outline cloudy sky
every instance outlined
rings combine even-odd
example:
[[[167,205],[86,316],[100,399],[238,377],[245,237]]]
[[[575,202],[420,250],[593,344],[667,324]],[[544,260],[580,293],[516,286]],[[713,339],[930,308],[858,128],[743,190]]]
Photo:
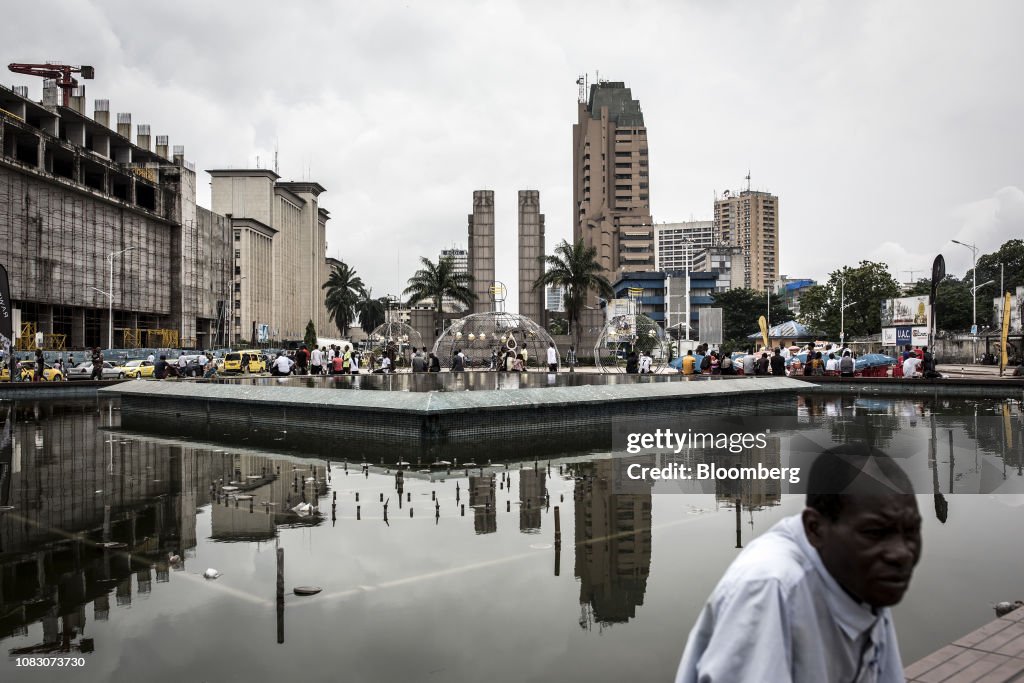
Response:
[[[711,218],[714,192],[740,189],[750,168],[753,186],[780,196],[781,272],[820,279],[837,266],[865,259],[884,260],[901,281],[921,275],[937,252],[945,253],[949,272],[960,275],[970,263],[970,251],[948,240],[975,241],[984,252],[1024,232],[1024,90],[1020,87],[1024,45],[1017,34],[1024,23],[1024,3],[1014,0],[823,3],[810,1],[539,1],[207,2],[143,3],[70,1],[22,3],[0,30],[8,62],[62,61],[95,66],[97,78],[87,84],[88,102],[99,97],[182,146],[198,168],[272,166],[275,146],[284,179],[314,179],[327,188],[321,204],[330,210],[329,253],[353,265],[378,295],[398,291],[423,255],[435,258],[442,247],[464,246],[473,190],[492,189],[496,195],[499,279],[516,289],[516,191],[537,188],[546,218],[548,250],[571,233],[571,129],[577,115],[577,77],[624,81],[644,110],[650,145],[651,209],[656,222]],[[29,85],[32,98],[41,97],[41,80],[8,73],[6,83]],[[200,177],[200,203],[209,206],[209,177]]]

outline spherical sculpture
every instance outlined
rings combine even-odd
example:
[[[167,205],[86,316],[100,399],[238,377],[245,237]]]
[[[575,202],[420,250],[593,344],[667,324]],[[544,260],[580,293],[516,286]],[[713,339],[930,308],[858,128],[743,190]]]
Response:
[[[628,314],[614,317],[607,322],[594,349],[594,354],[597,365],[604,372],[625,372],[629,353],[648,354],[652,358],[651,373],[658,373],[668,360],[668,351],[667,338],[664,331],[654,320],[643,314]]]
[[[424,347],[420,333],[406,323],[396,321],[382,324],[373,330],[368,337],[369,345],[375,360],[378,360],[390,350],[394,353],[396,365],[402,367],[408,365],[408,358],[412,347],[419,349]]]
[[[525,356],[528,369],[547,368],[547,350],[553,339],[542,327],[528,317],[513,313],[494,311],[474,314],[454,321],[440,336],[434,346],[433,351],[444,367],[451,367],[456,351],[460,349],[469,360],[468,369],[492,369],[492,358],[496,356],[500,359],[508,351]]]

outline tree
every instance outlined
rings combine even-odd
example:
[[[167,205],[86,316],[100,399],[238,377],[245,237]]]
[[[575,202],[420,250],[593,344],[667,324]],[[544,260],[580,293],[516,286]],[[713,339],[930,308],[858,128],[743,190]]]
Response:
[[[881,304],[883,300],[898,297],[901,290],[899,283],[891,276],[887,264],[862,260],[857,267],[844,266],[841,270],[833,271],[826,283],[809,288],[800,298],[800,321],[809,327],[821,331],[829,337],[838,338],[842,330],[846,337],[873,335],[881,332]],[[841,300],[846,304],[845,315],[841,316]]]
[[[1012,239],[1002,244],[997,251],[979,256],[977,262],[977,272],[976,283],[980,285],[990,280],[994,281],[995,285],[982,290],[978,289],[979,301],[986,301],[985,305],[979,307],[979,311],[989,309],[989,299],[999,296],[1000,281],[1002,276],[1005,291],[1015,292],[1016,287],[1024,285],[1024,242],[1020,239]],[[972,283],[972,270],[968,268],[963,280],[970,287]],[[979,317],[979,325],[988,320]],[[986,292],[992,296],[982,296],[982,292]]]
[[[563,298],[565,311],[571,326],[575,341],[575,347],[579,349],[581,339],[580,316],[589,292],[593,290],[600,296],[610,298],[615,295],[612,287],[603,274],[603,269],[596,259],[596,248],[586,246],[582,238],[571,245],[565,239],[555,248],[555,255],[545,256],[546,272],[534,282],[533,289],[550,285],[561,286],[564,292]]]
[[[307,324],[304,337],[304,341],[308,349],[312,349],[318,347],[318,339],[313,321],[310,319]]]
[[[435,313],[435,334],[440,335],[443,330],[443,299],[447,297],[468,307],[477,299],[471,288],[472,278],[469,274],[456,271],[451,258],[441,258],[436,264],[426,257],[420,257],[422,267],[408,280],[408,286],[402,293],[407,297],[410,306],[423,301],[432,301]]]
[[[972,319],[972,300],[969,280],[959,280],[953,276],[949,275],[939,283],[937,289],[934,310],[936,329],[952,331],[969,330]],[[922,279],[915,283],[908,292],[906,296],[929,296],[931,288],[931,279]]]
[[[768,316],[768,302],[767,293],[745,288],[713,293],[713,306],[722,309],[723,339],[723,346],[745,349],[760,344],[747,339],[748,335],[759,331],[758,322],[759,316]],[[770,321],[772,325],[794,319],[794,313],[785,306],[777,295],[771,294]],[[687,350],[680,347],[683,352]]]
[[[328,280],[321,287],[327,290],[325,301],[329,314],[329,319],[335,322],[343,337],[347,337],[351,325],[355,318],[355,304],[363,296],[364,286],[361,278],[356,275],[356,271],[344,263],[333,267]]]
[[[376,298],[372,297],[372,288],[365,291],[360,299],[356,304],[356,311],[361,329],[369,335],[372,331],[385,322],[386,316],[386,298],[382,297]]]

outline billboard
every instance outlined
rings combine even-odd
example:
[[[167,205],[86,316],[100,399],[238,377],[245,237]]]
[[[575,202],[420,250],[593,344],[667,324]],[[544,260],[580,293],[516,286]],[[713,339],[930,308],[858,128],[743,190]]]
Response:
[[[929,296],[914,296],[882,300],[881,308],[882,343],[886,346],[923,346],[928,344],[929,332],[931,320],[931,307],[928,302]]]

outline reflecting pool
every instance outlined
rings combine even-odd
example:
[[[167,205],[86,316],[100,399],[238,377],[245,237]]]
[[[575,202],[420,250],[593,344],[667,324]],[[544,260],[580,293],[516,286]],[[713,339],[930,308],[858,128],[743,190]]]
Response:
[[[394,467],[339,453],[331,460],[118,432],[118,404],[90,402],[0,404],[0,420],[9,420],[0,454],[0,672],[4,680],[33,680],[576,681],[671,680],[688,633],[707,595],[741,547],[783,517],[801,511],[802,498],[759,489],[689,495],[615,492],[610,481],[614,463],[606,451],[568,451],[537,462],[529,451],[512,461],[456,470],[409,467],[399,478]],[[1024,597],[1023,496],[957,493],[984,473],[1024,482],[1021,405],[1014,401],[914,400],[814,396],[794,400],[794,416],[888,415],[935,427],[973,445],[976,457],[950,460],[941,447],[934,457],[945,507],[940,515],[934,495],[917,496],[924,522],[924,553],[907,596],[894,612],[905,663],[911,662],[994,618],[990,603]],[[45,655],[81,658],[81,666],[54,672],[16,666],[20,657]],[[299,586],[320,587],[316,596],[295,595]],[[931,428],[903,432],[929,439]],[[306,514],[302,504],[316,505],[320,514]],[[221,573],[218,579],[203,578],[207,568]],[[466,455],[485,465],[486,453]]]

